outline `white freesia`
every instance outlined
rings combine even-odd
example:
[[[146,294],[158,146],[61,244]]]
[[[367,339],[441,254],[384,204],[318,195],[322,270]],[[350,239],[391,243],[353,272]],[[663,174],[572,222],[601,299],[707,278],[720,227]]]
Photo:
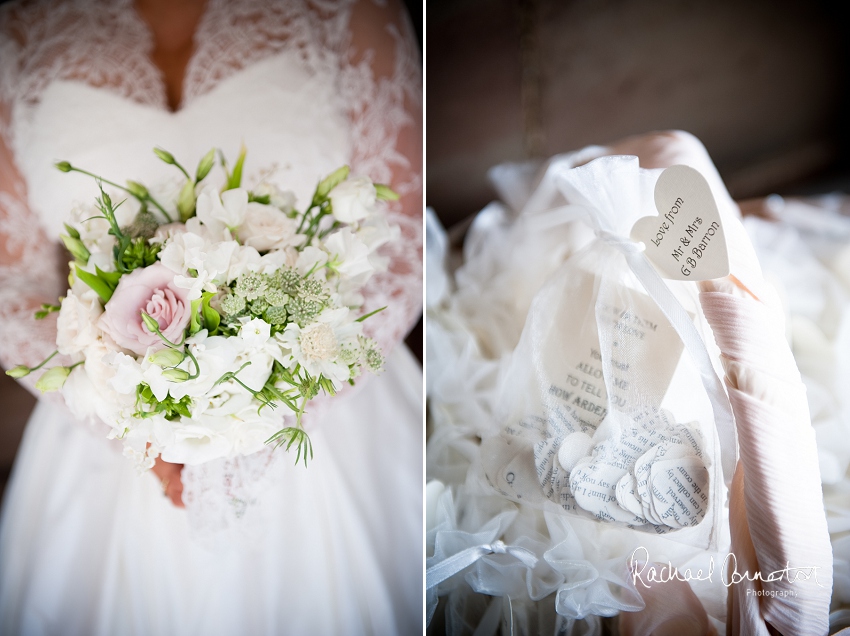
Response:
[[[68,355],[81,352],[97,340],[100,332],[96,325],[97,321],[103,310],[97,296],[85,298],[79,298],[72,293],[63,299],[57,322],[57,347],[60,354]]]
[[[352,224],[367,218],[376,212],[377,195],[374,185],[367,177],[357,177],[347,179],[339,184],[329,193],[334,217],[341,223]]]
[[[377,214],[372,216],[359,225],[357,232],[358,238],[366,244],[371,253],[383,245],[393,241],[397,241],[400,235],[400,229],[398,225],[390,224],[384,214]]]
[[[259,252],[281,249],[291,245],[297,245],[303,242],[304,236],[297,234],[298,220],[291,218],[275,207],[252,202],[247,204],[247,209],[244,222],[238,227],[237,234],[239,238],[244,244],[256,248]]]
[[[202,398],[212,391],[217,381],[228,371],[233,371],[239,366],[235,364],[238,355],[242,352],[242,347],[239,339],[219,336],[207,337],[207,331],[203,330],[188,340],[189,347],[198,363],[200,370],[197,378],[171,384],[169,388],[170,395],[178,400],[187,395],[193,398]],[[195,371],[194,364],[188,357],[178,366],[192,375]]]
[[[116,391],[121,394],[128,395],[134,394],[138,385],[143,381],[143,371],[141,365],[132,357],[120,352],[116,352],[110,357],[109,364],[114,370],[114,375],[110,380],[110,386]]]
[[[353,347],[357,336],[361,331],[361,325],[351,320],[348,309],[344,307],[336,309],[327,309],[318,316],[316,321],[302,328],[297,323],[290,323],[279,337],[281,344],[290,351],[290,364],[298,363],[313,377],[323,375],[333,381],[335,387],[339,387],[351,377],[349,366],[342,359],[343,347]]]
[[[247,348],[253,350],[263,348],[270,337],[270,333],[271,325],[260,318],[255,319],[245,322],[240,329],[239,336]]]
[[[302,275],[306,275],[310,272],[323,274],[321,267],[328,259],[328,253],[312,245],[305,247],[299,254],[295,266]]]
[[[178,287],[189,290],[188,298],[192,300],[200,298],[202,291],[216,292],[217,285],[226,281],[232,258],[239,248],[238,242],[231,240],[213,243],[193,233],[186,232],[177,234],[168,239],[160,254],[160,261],[167,267],[176,273],[174,284]],[[190,270],[197,272],[194,276],[190,274]]]
[[[369,258],[369,248],[347,227],[331,234],[325,242],[325,248],[331,255],[329,260],[330,266],[343,276],[349,278],[358,278],[361,284],[365,283],[374,270]]]

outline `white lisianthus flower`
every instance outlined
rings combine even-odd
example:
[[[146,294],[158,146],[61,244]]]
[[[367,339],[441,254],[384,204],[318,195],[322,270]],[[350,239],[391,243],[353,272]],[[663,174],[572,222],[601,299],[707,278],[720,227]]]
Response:
[[[243,223],[248,205],[248,192],[242,188],[231,189],[219,194],[217,190],[210,187],[203,190],[198,197],[196,206],[197,218],[216,235],[225,229],[234,230]]]
[[[97,327],[97,321],[103,310],[97,297],[79,298],[71,292],[62,301],[57,323],[57,347],[60,354],[68,355],[79,352],[91,345],[97,340],[100,331]]]
[[[361,324],[350,320],[348,307],[334,309],[326,309],[317,317],[316,321],[302,328],[297,323],[290,323],[278,337],[283,347],[289,349],[288,366],[298,363],[313,377],[324,376],[330,379],[337,388],[350,378],[350,369],[342,358],[344,348],[350,348],[361,330]]]
[[[172,428],[174,443],[163,449],[161,457],[166,462],[196,465],[231,455],[232,444],[223,433],[231,426],[232,416],[220,417],[201,415],[198,420],[182,418],[172,423]]]
[[[296,195],[291,191],[286,191],[282,190],[275,185],[264,182],[258,185],[253,191],[254,195],[259,197],[264,196],[269,196],[271,205],[285,213],[289,213],[294,209],[296,202]]]
[[[325,248],[331,255],[329,265],[343,276],[349,278],[358,278],[359,284],[364,284],[374,270],[369,258],[369,249],[347,226],[330,235],[325,242]]]
[[[86,348],[83,354],[86,362],[72,371],[62,389],[66,402],[73,413],[79,417],[96,416],[106,423],[111,423],[121,417],[128,417],[133,411],[135,399],[133,395],[122,395],[113,389],[111,382],[116,373],[113,357],[120,354],[108,348],[102,342],[98,341]]]
[[[291,245],[300,245],[304,239],[303,235],[297,234],[298,221],[289,217],[273,206],[252,202],[247,204],[247,209],[244,222],[237,228],[237,235],[244,244],[256,248],[259,252],[281,249]]]
[[[328,195],[332,205],[333,217],[342,223],[353,224],[370,216],[376,212],[377,194],[372,181],[365,177],[357,177],[347,179],[336,186]]]

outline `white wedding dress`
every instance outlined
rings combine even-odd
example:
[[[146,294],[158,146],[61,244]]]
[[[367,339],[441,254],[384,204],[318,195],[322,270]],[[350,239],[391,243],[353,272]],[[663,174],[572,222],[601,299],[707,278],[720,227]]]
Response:
[[[378,182],[391,183],[403,199],[389,214],[402,236],[389,250],[389,271],[370,281],[365,308],[391,307],[368,323],[389,357],[384,373],[317,407],[307,423],[316,456],[306,469],[283,452],[183,469],[185,510],[173,507],[152,472],[140,475],[99,427],[73,422],[63,404],[41,401],[29,421],[5,497],[0,525],[0,634],[410,634],[422,626],[422,487],[421,370],[400,341],[421,309],[421,189],[419,171],[421,81],[415,49],[399,7],[375,2],[286,2],[209,0],[199,25],[178,111],[168,111],[161,75],[150,59],[152,36],[130,1],[46,1],[6,5],[0,11],[0,323],[2,365],[35,364],[54,348],[55,316],[36,323],[32,311],[62,293],[66,257],[57,246],[58,234],[75,201],[89,201],[97,194],[93,180],[58,172],[51,164],[60,158],[117,181],[129,178],[151,184],[174,176],[150,151],[160,145],[191,166],[211,147],[219,147],[233,160],[242,142],[247,145],[246,185],[263,177],[297,193],[299,205],[308,202],[317,179],[345,163]]]

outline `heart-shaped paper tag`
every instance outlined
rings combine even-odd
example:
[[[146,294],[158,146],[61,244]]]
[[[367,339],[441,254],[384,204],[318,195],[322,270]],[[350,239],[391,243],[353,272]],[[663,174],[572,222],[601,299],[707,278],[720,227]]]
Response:
[[[632,239],[645,243],[647,256],[663,278],[694,281],[715,279],[727,276],[730,272],[727,243],[717,206],[706,180],[697,170],[685,165],[675,165],[664,170],[657,180],[654,195],[658,216],[640,218],[634,225],[631,232]]]

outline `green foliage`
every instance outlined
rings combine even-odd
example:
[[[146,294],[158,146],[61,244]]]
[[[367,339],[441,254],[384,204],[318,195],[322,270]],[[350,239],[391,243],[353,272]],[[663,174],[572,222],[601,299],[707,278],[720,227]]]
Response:
[[[61,304],[57,304],[56,305],[44,303],[41,306],[41,310],[35,312],[34,316],[36,320],[40,320],[45,318],[51,313],[60,311],[61,307]],[[62,299],[60,296],[60,303]]]
[[[248,198],[249,202],[254,202],[266,205],[269,205],[271,200],[270,195],[256,195],[252,192],[248,192]]]
[[[319,206],[327,197],[330,192],[338,185],[347,178],[350,172],[349,166],[345,165],[335,171],[323,179],[317,186],[312,202],[311,207]]]
[[[200,321],[200,306],[203,299],[199,298],[191,301],[190,312],[190,321],[189,332],[191,336],[199,332],[201,328]]]
[[[215,309],[210,306],[210,302],[215,294],[214,292],[204,292],[202,295],[202,301],[201,310],[205,328],[207,329],[210,335],[214,335],[217,333],[221,320],[220,314]]]
[[[309,437],[303,428],[293,427],[288,427],[281,430],[276,433],[265,442],[268,444],[274,444],[275,448],[286,446],[285,450],[289,451],[293,445],[297,445],[296,466],[303,455],[304,466],[307,467],[308,459],[313,459],[313,454],[312,445]]]
[[[382,200],[386,200],[395,201],[399,199],[399,195],[395,192],[388,186],[383,184],[374,184],[375,189],[377,198]]]
[[[242,178],[244,164],[247,152],[247,148],[243,145],[240,151],[240,153],[234,166],[232,173],[228,173],[227,185],[226,185],[225,190],[235,189],[240,187]]]
[[[83,270],[77,265],[75,265],[75,271],[77,278],[94,290],[105,305],[111,298],[115,287],[109,284],[109,282],[99,276]]]
[[[146,238],[139,237],[131,241],[122,255],[122,264],[127,272],[143,267],[147,267],[154,264],[161,249],[161,244],[149,244]]]
[[[173,421],[178,419],[182,416],[188,418],[192,416],[189,409],[191,405],[191,397],[185,396],[179,400],[175,400],[172,396],[168,395],[163,401],[158,401],[150,388],[147,384],[143,383],[137,387],[136,394],[136,411],[132,416],[140,419],[151,417],[157,414],[162,414],[166,420]]]

